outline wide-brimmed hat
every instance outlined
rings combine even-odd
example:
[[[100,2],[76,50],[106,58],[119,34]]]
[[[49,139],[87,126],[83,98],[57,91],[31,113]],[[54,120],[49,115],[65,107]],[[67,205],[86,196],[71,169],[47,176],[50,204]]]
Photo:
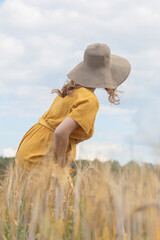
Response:
[[[111,54],[110,48],[105,44],[99,43],[94,43],[96,44],[92,44],[87,47],[84,53],[84,60],[77,65],[72,71],[67,74],[68,78],[72,80],[80,85],[85,87],[96,88],[111,88],[115,89],[116,88],[126,80],[130,72],[131,68],[131,66],[127,59],[124,58],[116,55]]]

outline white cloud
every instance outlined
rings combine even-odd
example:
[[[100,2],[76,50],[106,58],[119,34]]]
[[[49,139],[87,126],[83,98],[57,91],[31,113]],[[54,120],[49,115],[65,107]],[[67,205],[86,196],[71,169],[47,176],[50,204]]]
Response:
[[[93,160],[96,158],[97,158],[102,161],[110,160],[116,151],[116,155],[117,155],[124,151],[124,146],[120,144],[109,143],[93,142],[84,142],[77,145],[77,154],[76,159],[84,159]]]
[[[5,19],[6,20],[3,24],[3,25],[7,26],[12,24],[13,28],[18,27],[25,28],[25,29],[30,27],[32,29],[36,27],[39,27],[41,23],[41,13],[40,9],[28,4],[27,5],[25,1],[13,0],[6,0],[2,6],[1,7],[1,18]],[[6,17],[7,14],[7,19]],[[1,25],[2,26],[2,22]]]
[[[119,106],[112,106],[100,105],[99,112],[99,114],[115,115],[125,115],[123,114],[127,115],[131,115],[135,113],[136,113],[137,109],[137,108],[130,109],[118,107]]]
[[[103,142],[93,141],[89,140],[91,141],[79,143],[77,146],[77,154],[76,159],[84,159],[93,160],[96,158],[103,162],[103,161],[112,160],[118,160],[122,165],[127,163],[127,162],[132,160],[136,160],[139,162],[151,162],[158,163],[155,161],[159,160],[152,152],[150,148],[148,146],[144,145],[140,145],[136,143],[133,145],[128,144],[128,145],[121,144],[116,144],[112,142]],[[152,158],[151,156],[152,153]]]
[[[41,86],[37,85],[33,86],[24,86],[26,85],[17,87],[17,91],[12,93],[12,89],[10,89],[10,93],[15,100],[13,103],[13,100],[8,100],[8,104],[3,104],[3,101],[0,107],[0,118],[9,116],[13,117],[15,116],[21,118],[30,118],[35,117],[39,118],[50,106],[54,99],[56,95],[57,94],[51,94],[51,89],[45,86]],[[23,99],[23,101],[20,105],[21,99]],[[3,89],[2,87],[2,91],[3,93]]]
[[[8,148],[3,149],[3,157],[15,157],[16,152],[17,150],[10,147]]]
[[[20,40],[8,35],[2,34],[0,34],[0,39],[1,45],[0,43],[1,59],[1,63],[7,62],[5,63],[7,64],[9,61],[18,60],[14,58],[17,58],[22,57],[24,54],[24,45]],[[5,58],[5,62],[4,60]],[[8,62],[7,61],[8,59]]]

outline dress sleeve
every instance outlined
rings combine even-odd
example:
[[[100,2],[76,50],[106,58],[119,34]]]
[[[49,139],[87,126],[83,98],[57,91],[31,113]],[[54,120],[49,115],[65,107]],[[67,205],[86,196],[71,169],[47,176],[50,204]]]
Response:
[[[84,131],[88,134],[90,130],[93,126],[95,121],[96,115],[99,108],[99,104],[97,100],[98,99],[92,98],[87,98],[89,99],[85,99],[77,101],[75,103],[71,109],[71,111],[69,115],[67,116],[73,119],[81,126]]]

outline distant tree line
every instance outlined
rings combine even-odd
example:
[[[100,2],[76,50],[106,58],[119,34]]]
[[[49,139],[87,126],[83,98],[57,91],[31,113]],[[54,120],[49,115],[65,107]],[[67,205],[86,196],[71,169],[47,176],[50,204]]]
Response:
[[[97,159],[91,161],[83,159],[81,160],[77,160],[71,164],[71,167],[76,170],[70,175],[74,176],[78,170],[79,169],[81,170],[89,168],[91,171],[95,166],[98,167],[100,169],[104,169],[105,167],[109,168],[109,169],[113,174],[114,175],[118,177],[119,174],[122,174],[127,172],[131,175],[133,171],[139,172],[143,169],[141,168],[146,168],[152,171],[157,172],[155,173],[159,175],[160,178],[160,165],[157,164],[157,165],[149,163],[144,163],[139,164],[139,163],[135,161],[131,161],[126,164],[123,166],[121,166],[119,162],[115,160],[102,162]],[[8,158],[0,157],[0,177],[4,176],[5,172],[10,165],[13,166],[14,166],[14,158]]]
[[[13,167],[14,163],[14,158],[12,158],[0,157],[0,176],[2,176],[6,173],[5,172],[10,165],[10,163]]]

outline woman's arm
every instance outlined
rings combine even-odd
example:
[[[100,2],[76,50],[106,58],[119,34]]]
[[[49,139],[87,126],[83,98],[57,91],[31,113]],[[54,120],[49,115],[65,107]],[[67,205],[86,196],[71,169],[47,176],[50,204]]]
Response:
[[[66,153],[69,140],[69,137],[73,130],[74,130],[79,127],[79,125],[76,121],[69,117],[67,117],[59,124],[54,133],[54,151],[58,164],[62,167],[66,166],[65,165],[65,160],[66,162],[65,155]]]

